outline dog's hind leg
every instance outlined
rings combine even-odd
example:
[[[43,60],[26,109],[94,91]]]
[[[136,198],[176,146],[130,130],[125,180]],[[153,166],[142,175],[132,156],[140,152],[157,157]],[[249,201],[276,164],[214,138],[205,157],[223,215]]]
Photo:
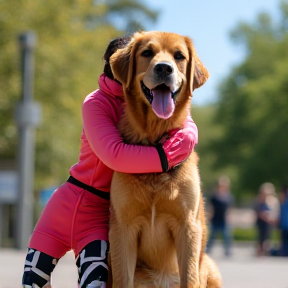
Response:
[[[221,288],[222,286],[222,282],[220,273],[218,268],[212,259],[206,254],[204,254],[200,265],[200,276],[201,288]]]

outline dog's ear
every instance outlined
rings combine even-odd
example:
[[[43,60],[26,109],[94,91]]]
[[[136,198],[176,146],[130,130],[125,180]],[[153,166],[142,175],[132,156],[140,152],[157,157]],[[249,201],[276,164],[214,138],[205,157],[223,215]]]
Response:
[[[200,87],[205,83],[209,76],[207,69],[206,69],[201,61],[198,56],[191,40],[189,37],[185,37],[186,44],[189,52],[189,60],[187,68],[187,71],[188,87],[190,87],[191,96],[193,91],[194,90]]]
[[[116,79],[123,84],[127,83],[129,71],[130,61],[131,51],[132,47],[133,46],[129,45],[127,47],[117,50],[110,58],[110,63],[113,75],[115,79]]]
[[[208,71],[200,60],[197,54],[196,53],[193,55],[195,66],[194,71],[193,90],[197,89],[205,83],[209,77],[209,75]]]
[[[129,87],[131,83],[134,69],[135,69],[134,59],[135,57],[135,53],[137,50],[138,45],[137,44],[138,42],[133,38],[128,45],[124,48],[117,50],[110,58],[110,63],[113,74],[115,79],[122,83],[123,87]]]

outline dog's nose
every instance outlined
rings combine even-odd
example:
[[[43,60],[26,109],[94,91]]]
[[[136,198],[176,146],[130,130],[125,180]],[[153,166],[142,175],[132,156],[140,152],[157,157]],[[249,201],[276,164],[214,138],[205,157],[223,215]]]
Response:
[[[173,73],[173,67],[168,63],[159,63],[155,65],[154,70],[155,74],[158,76],[164,77],[168,76]]]

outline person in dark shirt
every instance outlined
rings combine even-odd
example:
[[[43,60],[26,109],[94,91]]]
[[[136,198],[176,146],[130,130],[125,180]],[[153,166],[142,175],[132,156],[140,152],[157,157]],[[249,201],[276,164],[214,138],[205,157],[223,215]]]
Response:
[[[215,192],[210,199],[210,202],[212,210],[212,214],[210,220],[210,234],[209,239],[207,245],[207,253],[210,253],[217,231],[222,234],[224,247],[226,256],[231,256],[231,240],[229,224],[227,219],[227,215],[229,210],[233,203],[233,197],[230,191],[230,179],[226,176],[221,176],[218,181],[218,186]]]

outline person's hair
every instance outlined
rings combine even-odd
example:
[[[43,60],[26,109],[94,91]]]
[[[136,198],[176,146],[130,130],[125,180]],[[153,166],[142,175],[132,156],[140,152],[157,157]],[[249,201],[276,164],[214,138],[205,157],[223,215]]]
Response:
[[[221,185],[229,187],[230,185],[230,178],[228,176],[224,175],[220,176],[222,177],[219,177],[218,181],[218,185]]]
[[[275,188],[274,184],[273,184],[269,182],[266,182],[264,183],[260,186],[259,191],[261,193],[263,193],[267,195],[273,195],[277,194],[275,192]]]
[[[105,73],[108,78],[113,79],[115,79],[114,78],[109,61],[111,56],[119,49],[126,47],[129,42],[130,42],[131,38],[130,34],[125,36],[119,37],[114,39],[110,41],[103,56],[105,63],[103,72]]]

